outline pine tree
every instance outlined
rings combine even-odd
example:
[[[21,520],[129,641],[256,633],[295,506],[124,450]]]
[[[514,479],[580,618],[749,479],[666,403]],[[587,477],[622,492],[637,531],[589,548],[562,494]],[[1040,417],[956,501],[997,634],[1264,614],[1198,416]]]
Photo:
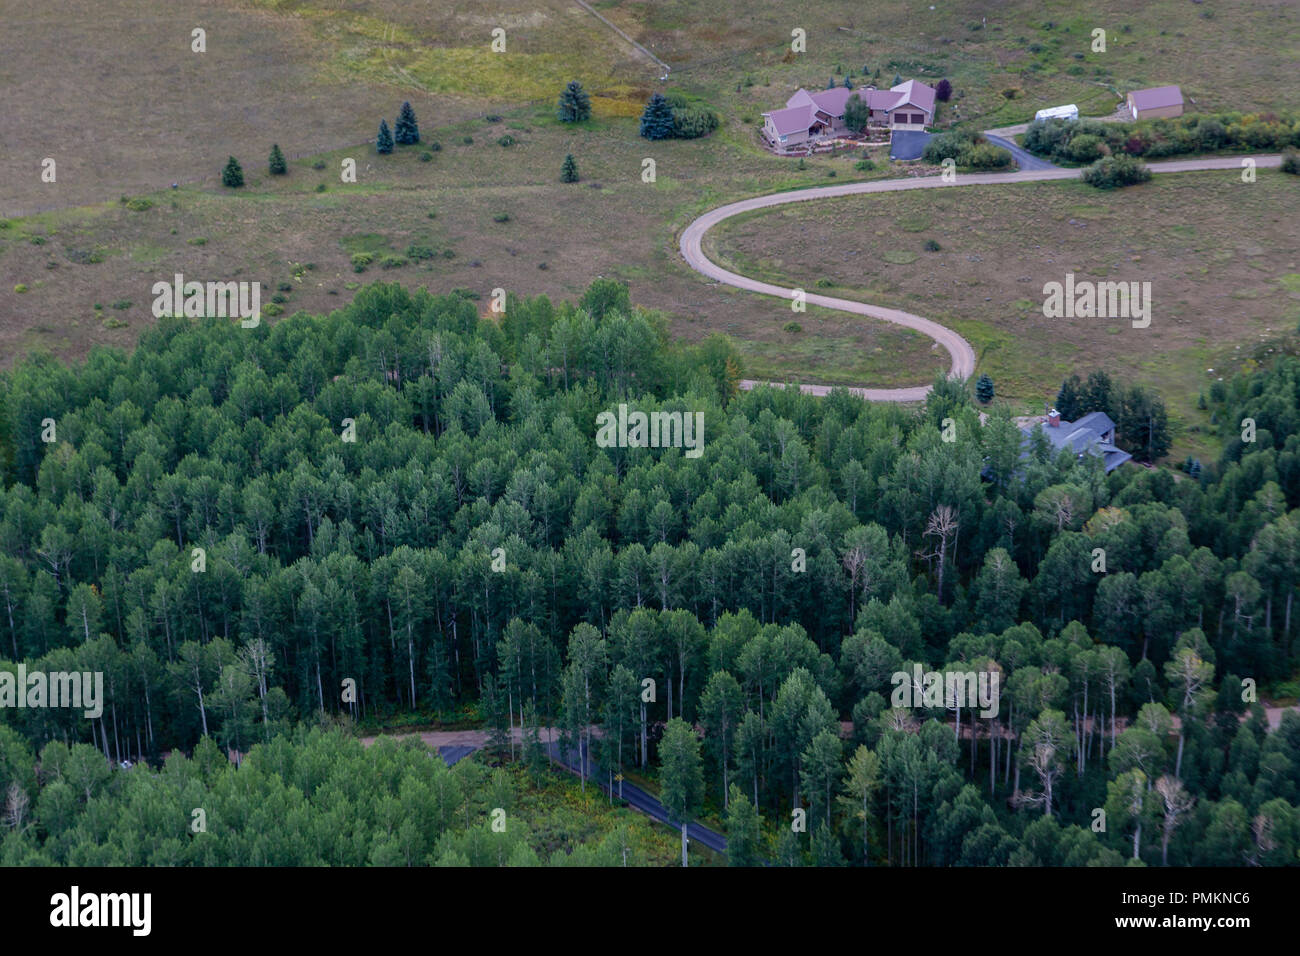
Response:
[[[851,90],[855,88],[852,82],[850,77],[846,75],[843,84],[843,88]]]
[[[900,85],[903,81],[901,75],[896,73],[891,84],[891,87]]]
[[[577,80],[569,82],[561,94],[558,103],[557,116],[563,122],[579,122],[590,118],[591,113],[590,100],[588,95],[583,89],[581,84]]]
[[[561,178],[562,182],[569,183],[577,182],[579,178],[576,162],[572,154],[567,154],[562,167]]]
[[[244,178],[241,165],[235,157],[230,156],[227,163],[222,172],[222,185],[232,188],[238,188],[244,186]]]
[[[976,397],[979,402],[986,405],[994,399],[995,392],[993,380],[986,374],[981,374],[977,382],[975,390]]]
[[[641,117],[640,126],[640,136],[652,140],[657,140],[671,137],[673,129],[673,119],[672,110],[666,98],[661,93],[655,93],[648,102]]]
[[[939,81],[935,88],[936,99],[941,102],[946,102],[950,99],[952,92],[952,86],[949,80],[945,78]]]
[[[420,143],[420,137],[418,125],[414,111],[409,101],[404,101],[401,106],[394,130],[395,142],[399,145],[413,145]]]
[[[278,144],[273,144],[268,161],[270,174],[275,175],[283,175],[287,174],[287,166],[285,158]]]
[[[381,119],[376,142],[376,149],[379,154],[392,154],[394,146],[394,140],[387,123],[385,119]]]
[[[828,80],[826,88],[828,90],[833,89],[837,85],[835,80],[832,75]]]

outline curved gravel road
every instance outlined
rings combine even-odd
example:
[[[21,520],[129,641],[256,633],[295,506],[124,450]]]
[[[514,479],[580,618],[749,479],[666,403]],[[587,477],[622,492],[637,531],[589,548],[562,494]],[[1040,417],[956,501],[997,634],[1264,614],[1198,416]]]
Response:
[[[736,288],[791,300],[795,290],[742,276],[713,263],[702,251],[702,241],[707,232],[720,222],[743,213],[784,204],[858,194],[1079,178],[1083,170],[1054,168],[1006,173],[958,174],[954,182],[944,182],[940,176],[844,184],[783,192],[737,201],[709,211],[691,223],[681,234],[679,245],[682,256],[694,270],[714,280]],[[878,319],[918,331],[942,346],[951,355],[950,377],[971,377],[975,367],[975,353],[964,337],[932,320],[905,311],[807,292],[806,303]],[[1154,174],[1210,170],[1240,170],[1243,159],[1250,158],[1261,168],[1280,166],[1280,155],[1218,157],[1148,164]],[[849,392],[871,401],[894,402],[915,402],[925,400],[931,385],[894,388],[850,387]],[[832,385],[799,384],[800,391],[823,396],[830,392]],[[743,380],[740,387],[749,389],[760,384],[782,385]]]

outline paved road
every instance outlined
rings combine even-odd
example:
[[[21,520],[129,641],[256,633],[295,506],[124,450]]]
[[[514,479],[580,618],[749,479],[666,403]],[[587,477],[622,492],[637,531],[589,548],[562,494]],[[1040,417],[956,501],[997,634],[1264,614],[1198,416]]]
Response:
[[[679,249],[689,266],[706,277],[729,286],[791,301],[795,290],[739,275],[712,262],[701,249],[704,236],[716,225],[736,215],[785,204],[859,194],[1070,179],[1078,178],[1083,170],[1052,167],[1008,173],[959,174],[953,183],[945,182],[938,176],[843,184],[777,193],[734,202],[707,212],[688,225],[680,236]],[[932,320],[908,312],[807,292],[806,303],[877,319],[921,332],[947,351],[951,358],[950,377],[971,377],[975,367],[975,353],[964,337]],[[1245,157],[1237,156],[1150,163],[1149,167],[1154,174],[1210,170],[1239,170]],[[898,402],[923,402],[930,389],[929,384],[909,387],[889,388],[851,387],[850,392],[871,401]],[[1275,154],[1251,157],[1259,168],[1280,166],[1281,156]],[[816,395],[826,395],[833,386],[802,383],[799,390]],[[744,380],[739,385],[744,390],[760,384],[778,384]]]

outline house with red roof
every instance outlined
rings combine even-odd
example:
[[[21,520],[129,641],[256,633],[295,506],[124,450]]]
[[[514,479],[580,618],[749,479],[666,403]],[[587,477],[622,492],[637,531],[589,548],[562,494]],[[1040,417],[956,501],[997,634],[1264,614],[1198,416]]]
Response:
[[[837,87],[814,93],[801,88],[788,99],[785,108],[764,113],[763,135],[769,144],[779,149],[789,149],[847,133],[844,118],[846,104],[851,97],[857,96],[869,107],[869,125],[891,129],[922,130],[934,120],[935,92],[928,84],[915,80],[909,80],[887,90],[881,90],[868,86],[855,90]]]

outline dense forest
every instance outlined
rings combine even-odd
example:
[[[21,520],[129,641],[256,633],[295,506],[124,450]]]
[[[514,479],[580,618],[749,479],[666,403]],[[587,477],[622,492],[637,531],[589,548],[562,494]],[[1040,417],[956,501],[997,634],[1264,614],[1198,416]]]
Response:
[[[376,283],[330,316],[298,315],[250,330],[223,320],[162,319],[131,353],[99,349],[77,367],[33,356],[0,379],[0,658],[0,670],[103,672],[105,702],[97,719],[63,708],[0,709],[0,789],[5,801],[4,862],[122,860],[94,848],[116,846],[128,862],[543,862],[524,842],[504,854],[479,845],[486,798],[393,849],[394,834],[445,811],[424,795],[460,774],[399,747],[366,750],[342,733],[304,735],[303,723],[429,721],[473,706],[497,730],[550,725],[592,742],[605,769],[657,777],[679,805],[721,821],[733,864],[1001,865],[1300,864],[1300,714],[1290,709],[1271,732],[1262,699],[1298,696],[1293,598],[1300,580],[1300,361],[1286,358],[1211,395],[1226,436],[1221,458],[1187,475],[1130,464],[1106,476],[1098,458],[1055,457],[995,406],[983,424],[965,383],[939,379],[924,408],[871,405],[840,391],[818,399],[788,388],[738,392],[739,356],[721,336],[694,346],[669,342],[662,317],[632,307],[622,284],[598,280],[576,304],[511,298],[499,317],[462,292],[439,296]],[[641,410],[704,413],[703,456],[676,448],[598,447],[595,418],[621,402]],[[998,674],[1000,706],[895,707],[893,675],[914,669]],[[242,817],[217,850],[186,847],[195,791],[244,787],[285,809]],[[362,779],[376,782],[364,819],[343,835],[334,821]],[[255,841],[288,816],[314,838],[260,852]],[[487,774],[472,785],[510,787]]]

